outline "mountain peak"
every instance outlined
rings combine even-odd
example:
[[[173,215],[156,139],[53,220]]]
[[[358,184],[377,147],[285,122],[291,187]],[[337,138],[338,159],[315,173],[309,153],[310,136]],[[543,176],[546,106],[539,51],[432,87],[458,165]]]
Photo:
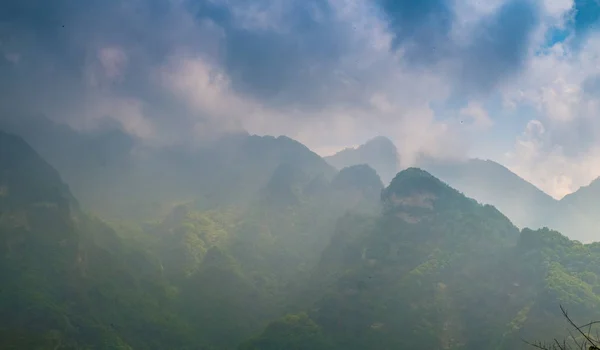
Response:
[[[421,191],[431,191],[438,194],[442,191],[453,191],[459,193],[426,171],[419,168],[411,167],[399,172],[385,191],[390,193],[403,194]]]
[[[63,205],[77,204],[71,195],[67,185],[63,182],[57,171],[50,165],[26,142],[18,136],[0,131],[0,202],[11,207],[43,203],[49,203]]]
[[[397,148],[391,140],[383,136],[378,136],[368,141],[364,144],[356,148],[347,148],[331,156],[325,158],[328,163],[341,170],[342,169],[354,165],[367,164],[375,170],[384,183],[388,183],[394,176],[397,172],[399,167],[398,160],[399,158]]]
[[[397,151],[397,149],[393,141],[388,138],[384,136],[378,136],[369,140],[364,144],[359,147],[360,148],[364,148],[376,146],[384,149]]]
[[[458,207],[468,207],[473,204],[478,205],[476,201],[465,196],[424,170],[417,168],[409,168],[397,174],[397,175],[386,189],[382,193],[381,198],[386,212],[403,213],[408,210],[413,218],[415,214],[430,213],[439,210],[455,209]]]
[[[381,191],[383,188],[383,184],[378,174],[373,168],[366,164],[362,164],[358,165],[355,165],[344,168],[339,172],[332,182],[332,186],[339,188],[349,188],[360,189],[370,191],[372,190],[377,191]]]

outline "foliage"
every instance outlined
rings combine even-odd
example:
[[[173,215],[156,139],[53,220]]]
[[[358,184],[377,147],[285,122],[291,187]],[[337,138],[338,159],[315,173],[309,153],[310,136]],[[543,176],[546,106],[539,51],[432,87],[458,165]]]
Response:
[[[261,335],[254,337],[240,345],[239,350],[278,350],[282,349],[291,350],[326,350],[333,349],[331,342],[327,339],[318,325],[304,313],[296,315],[288,315],[281,319],[273,322],[269,324]]]
[[[82,210],[56,171],[20,139],[0,132],[0,349],[233,349],[248,350],[295,349],[395,349],[399,348],[484,349],[525,349],[522,339],[561,339],[562,315],[555,309],[560,303],[583,319],[596,319],[600,314],[600,245],[575,242],[550,229],[520,231],[496,208],[477,203],[420,169],[413,168],[400,172],[385,190],[375,171],[367,166],[351,166],[334,175],[320,158],[286,138],[234,137],[218,154],[227,156],[228,177],[202,179],[203,190],[214,184],[215,198],[204,192],[188,203],[176,205],[169,213],[144,224],[134,219],[105,222]],[[264,161],[255,154],[271,155]],[[286,156],[299,161],[287,164]]]

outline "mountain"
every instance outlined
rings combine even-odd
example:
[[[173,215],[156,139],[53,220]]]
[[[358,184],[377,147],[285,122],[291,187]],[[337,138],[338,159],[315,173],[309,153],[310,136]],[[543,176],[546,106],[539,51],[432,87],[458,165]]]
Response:
[[[471,159],[460,161],[435,159],[422,156],[417,163],[420,168],[424,169],[453,187],[482,203],[494,205],[514,222],[517,226],[538,228],[551,224],[560,225],[554,228],[566,229],[566,225],[554,222],[554,218],[563,210],[556,200],[498,163],[489,160]],[[368,164],[380,174],[385,183],[389,183],[399,169],[397,150],[390,140],[383,137],[378,137],[354,149],[346,149],[333,156],[324,158],[339,169],[351,165]]]
[[[0,349],[204,349],[209,350],[333,349],[527,349],[523,341],[562,339],[566,325],[558,307],[564,306],[576,321],[600,320],[600,243],[582,244],[549,229],[519,229],[495,207],[478,203],[421,168],[402,170],[385,189],[375,170],[367,165],[349,166],[336,172],[306,148],[290,139],[237,135],[217,141],[220,146],[204,153],[193,151],[201,163],[220,167],[196,179],[202,190],[211,188],[222,202],[216,206],[201,196],[143,225],[129,222],[106,223],[88,213],[71,192],[59,173],[20,137],[0,131]],[[172,165],[189,158],[183,151],[172,153]],[[269,156],[265,159],[251,158],[249,152]],[[298,162],[285,162],[292,155]]]
[[[563,221],[555,217],[553,221],[555,227],[562,232],[565,232],[568,236],[583,242],[589,242],[600,241],[600,215],[600,206],[597,199],[600,198],[600,179],[596,179],[587,186],[582,187],[575,192],[567,195],[560,200],[560,206],[563,214]],[[572,232],[577,232],[577,235],[573,235]]]
[[[381,209],[379,199],[384,186],[380,178],[374,169],[367,165],[356,165],[343,168],[331,182],[331,194],[332,200],[340,215],[347,211],[367,213],[378,213]]]
[[[288,163],[300,167],[311,176],[320,174],[330,180],[337,171],[316,154],[300,143],[287,137],[257,136],[244,133],[226,135],[212,142],[207,142],[197,147],[178,145],[158,147],[145,143],[112,126],[88,132],[74,130],[67,126],[42,118],[6,122],[0,125],[21,136],[36,149],[40,150],[43,157],[59,171],[83,206],[106,218],[141,221],[165,214],[178,204],[194,200],[202,200],[205,206],[210,207],[245,201],[264,185],[274,170],[281,164]]]
[[[491,160],[470,159],[465,161],[424,161],[421,167],[463,193],[467,196],[475,199],[480,202],[493,205],[510,218],[513,223],[519,227],[527,227],[536,228],[543,227],[549,224],[548,220],[561,212],[558,202],[553,198],[505,167]]]
[[[377,171],[382,180],[385,184],[389,183],[399,170],[399,155],[395,145],[392,141],[385,137],[379,136],[368,141],[357,148],[347,148],[331,156],[325,157],[326,162],[341,170],[346,167],[356,165],[367,164]]]
[[[304,188],[308,185],[310,178],[302,169],[293,165],[285,163],[277,167],[263,190],[264,199],[271,205],[284,205],[282,206],[298,204],[303,193]]]
[[[577,206],[581,210],[587,211],[587,214],[593,215],[598,214],[600,208],[596,204],[596,200],[600,194],[600,178],[593,180],[589,185],[580,188],[576,191],[563,197],[560,201],[564,204]]]
[[[164,308],[170,303],[166,281],[162,278],[160,268],[142,251],[124,244],[113,230],[98,220],[84,213],[56,171],[19,137],[0,131],[0,277],[2,284],[0,291],[0,347],[8,349],[62,348],[67,349],[93,348],[104,349],[161,348],[168,346],[184,347],[192,342],[193,337],[180,322],[177,316]],[[156,337],[151,339],[144,336],[144,332],[156,333]]]
[[[340,171],[332,182],[332,187],[342,190],[352,188],[360,191],[366,194],[372,194],[376,193],[379,195],[384,186],[380,178],[374,169],[368,165],[365,164],[361,165],[355,165],[346,167],[340,170]]]
[[[281,319],[270,323],[263,333],[243,343],[238,350],[277,350],[281,349],[298,350],[333,350],[334,348],[330,340],[325,337],[321,328],[304,313],[296,315],[287,315]]]
[[[523,341],[550,340],[565,335],[565,322],[558,307],[562,305],[583,321],[600,318],[600,282],[597,269],[600,250],[598,244],[583,245],[548,229],[519,231],[508,219],[492,206],[479,204],[422,170],[411,168],[398,174],[382,194],[381,198],[384,209],[381,215],[349,214],[340,219],[330,244],[324,251],[307,290],[313,301],[306,304],[308,319],[314,320],[313,333],[294,342],[310,341],[315,335],[332,342],[335,349],[397,348],[474,349],[529,349]],[[262,343],[276,342],[281,337],[273,331],[265,331],[260,337]]]
[[[562,200],[558,201],[503,166],[491,160],[470,159],[465,161],[451,161],[429,160],[422,161],[422,167],[466,195],[482,203],[487,203],[493,205],[510,218],[513,223],[519,227],[538,228],[548,227],[559,231],[572,239],[587,242],[598,241],[600,237],[596,228],[600,223],[596,218],[599,211],[594,210],[594,192],[600,192],[600,187],[598,183],[585,187],[573,194],[567,196]]]
[[[274,170],[263,188],[259,189],[246,206],[236,206],[207,210],[200,208],[194,203],[178,207],[161,222],[147,230],[148,234],[156,238],[156,250],[170,280],[181,287],[184,301],[195,300],[183,313],[196,323],[212,323],[206,315],[223,313],[221,320],[235,314],[237,318],[221,323],[222,328],[231,327],[227,341],[242,341],[260,326],[294,309],[297,301],[303,299],[302,293],[312,270],[318,261],[320,254],[330,242],[337,220],[347,212],[376,213],[379,209],[379,199],[383,186],[375,171],[367,166],[357,166],[343,169],[330,182],[321,175],[311,177],[305,168],[285,163]],[[230,269],[213,270],[205,268],[207,256],[216,248],[222,256],[228,256]],[[213,288],[212,279],[219,280],[226,277],[238,287]],[[205,335],[215,343],[220,333],[218,326],[204,326],[205,331],[215,333]],[[203,300],[215,300],[207,304]],[[237,312],[231,311],[234,304]]]
[[[14,210],[21,210],[37,203],[54,203],[63,210],[71,210],[70,206],[77,207],[77,203],[71,195],[68,186],[63,183],[57,171],[48,164],[27,144],[20,137],[0,131],[0,172],[1,176],[0,181],[2,211],[6,212]]]
[[[338,348],[354,349],[373,348],[443,348],[446,338],[462,336],[456,327],[461,327],[457,315],[461,315],[461,306],[444,293],[463,286],[470,271],[493,264],[501,252],[517,242],[519,232],[506,217],[492,207],[478,204],[422,170],[411,168],[398,174],[382,194],[383,214],[375,217],[347,216],[341,220],[330,245],[324,252],[319,266],[315,269],[313,284],[322,294],[311,309],[311,317],[336,341]],[[324,292],[322,286],[329,287]]]

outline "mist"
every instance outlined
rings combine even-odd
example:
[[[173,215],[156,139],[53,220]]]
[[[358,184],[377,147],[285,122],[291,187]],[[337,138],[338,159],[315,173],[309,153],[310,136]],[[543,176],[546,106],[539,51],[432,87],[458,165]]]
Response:
[[[7,0],[0,4],[0,283],[0,349],[201,349],[212,350],[465,349],[544,349],[598,346],[600,340],[578,324],[600,319],[599,153],[598,82],[600,4],[582,0],[394,0],[254,0],[168,0],[70,1]]]

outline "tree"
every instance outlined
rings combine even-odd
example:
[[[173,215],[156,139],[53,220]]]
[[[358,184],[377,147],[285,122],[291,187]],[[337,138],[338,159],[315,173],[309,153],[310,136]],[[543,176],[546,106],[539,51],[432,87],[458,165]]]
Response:
[[[600,321],[596,321],[581,325],[577,325],[570,317],[562,305],[560,307],[563,315],[574,331],[570,331],[568,338],[562,340],[562,342],[555,338],[553,342],[549,344],[546,344],[541,342],[533,343],[525,342],[535,348],[545,350],[573,350],[577,349],[584,350],[600,350],[600,334],[597,330],[593,336],[592,334],[592,330],[596,325],[600,324]]]

